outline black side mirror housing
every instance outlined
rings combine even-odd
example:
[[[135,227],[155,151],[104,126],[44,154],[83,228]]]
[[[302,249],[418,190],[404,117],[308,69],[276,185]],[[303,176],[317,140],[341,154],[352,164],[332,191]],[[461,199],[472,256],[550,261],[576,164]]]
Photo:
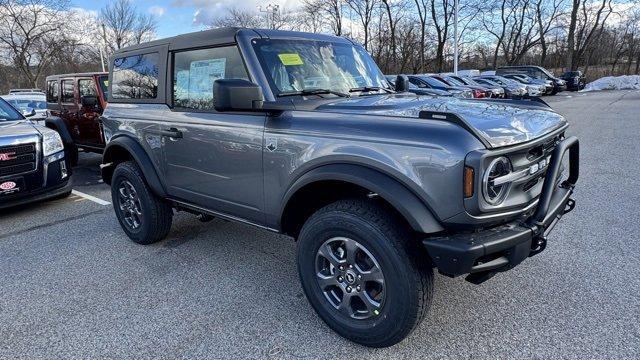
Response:
[[[260,86],[245,79],[217,79],[213,85],[213,104],[216,111],[256,111],[262,109],[264,102],[264,95]]]
[[[84,107],[94,107],[98,105],[98,100],[97,96],[93,95],[85,95],[81,97],[81,105]]]
[[[405,75],[398,75],[395,82],[395,91],[398,92],[404,92],[408,91],[409,87],[409,80],[407,76]]]

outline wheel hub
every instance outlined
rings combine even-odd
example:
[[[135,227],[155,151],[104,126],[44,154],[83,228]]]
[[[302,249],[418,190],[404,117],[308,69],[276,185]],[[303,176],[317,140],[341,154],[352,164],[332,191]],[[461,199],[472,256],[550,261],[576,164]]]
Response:
[[[142,218],[141,203],[137,192],[132,183],[124,179],[118,186],[118,206],[125,224],[131,229],[136,229],[141,226]]]
[[[365,319],[379,315],[384,302],[385,294],[385,282],[381,267],[373,255],[360,243],[352,239],[341,237],[328,239],[318,250],[316,257],[316,271],[318,284],[326,299],[339,312],[351,318],[358,319]]]
[[[353,285],[357,280],[356,273],[351,270],[350,270],[346,272],[344,278],[345,278],[347,283],[351,285]]]

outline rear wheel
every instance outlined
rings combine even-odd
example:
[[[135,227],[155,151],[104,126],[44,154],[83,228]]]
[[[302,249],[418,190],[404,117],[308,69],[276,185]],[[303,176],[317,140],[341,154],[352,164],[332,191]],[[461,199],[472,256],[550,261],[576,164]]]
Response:
[[[172,224],[173,210],[169,204],[152,193],[145,181],[141,171],[135,163],[130,161],[118,164],[114,171],[111,183],[112,191],[112,201],[116,215],[123,229],[132,241],[141,244],[150,244],[163,239],[169,232]]]
[[[404,223],[371,201],[355,199],[338,201],[323,208],[310,217],[303,227],[297,245],[297,260],[299,273],[306,296],[318,314],[334,331],[351,340],[366,346],[379,347],[391,346],[405,338],[420,322],[428,310],[432,296],[433,274],[425,259],[416,259],[422,252],[411,240],[411,234]]]

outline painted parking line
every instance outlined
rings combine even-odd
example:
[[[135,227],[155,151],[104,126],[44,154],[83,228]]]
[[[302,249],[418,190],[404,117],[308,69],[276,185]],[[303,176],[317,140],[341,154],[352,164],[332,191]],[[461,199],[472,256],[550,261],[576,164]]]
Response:
[[[109,205],[111,205],[111,203],[107,201],[101,199],[88,194],[86,194],[76,190],[72,190],[72,194],[76,195],[104,206]]]

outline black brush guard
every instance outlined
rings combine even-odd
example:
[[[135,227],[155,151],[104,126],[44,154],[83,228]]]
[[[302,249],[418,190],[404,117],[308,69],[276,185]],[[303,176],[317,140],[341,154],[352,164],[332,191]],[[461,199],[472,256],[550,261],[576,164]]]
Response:
[[[536,255],[546,249],[547,235],[563,215],[571,211],[575,206],[575,201],[570,198],[579,176],[579,140],[574,135],[560,142],[554,150],[535,212],[529,219],[517,221],[472,233],[463,233],[440,237],[425,238],[423,243],[439,272],[451,277],[468,274],[466,280],[478,284],[484,282],[499,272],[510,270],[528,257]],[[563,157],[569,151],[569,175],[567,179],[558,185],[557,181],[561,170]]]

